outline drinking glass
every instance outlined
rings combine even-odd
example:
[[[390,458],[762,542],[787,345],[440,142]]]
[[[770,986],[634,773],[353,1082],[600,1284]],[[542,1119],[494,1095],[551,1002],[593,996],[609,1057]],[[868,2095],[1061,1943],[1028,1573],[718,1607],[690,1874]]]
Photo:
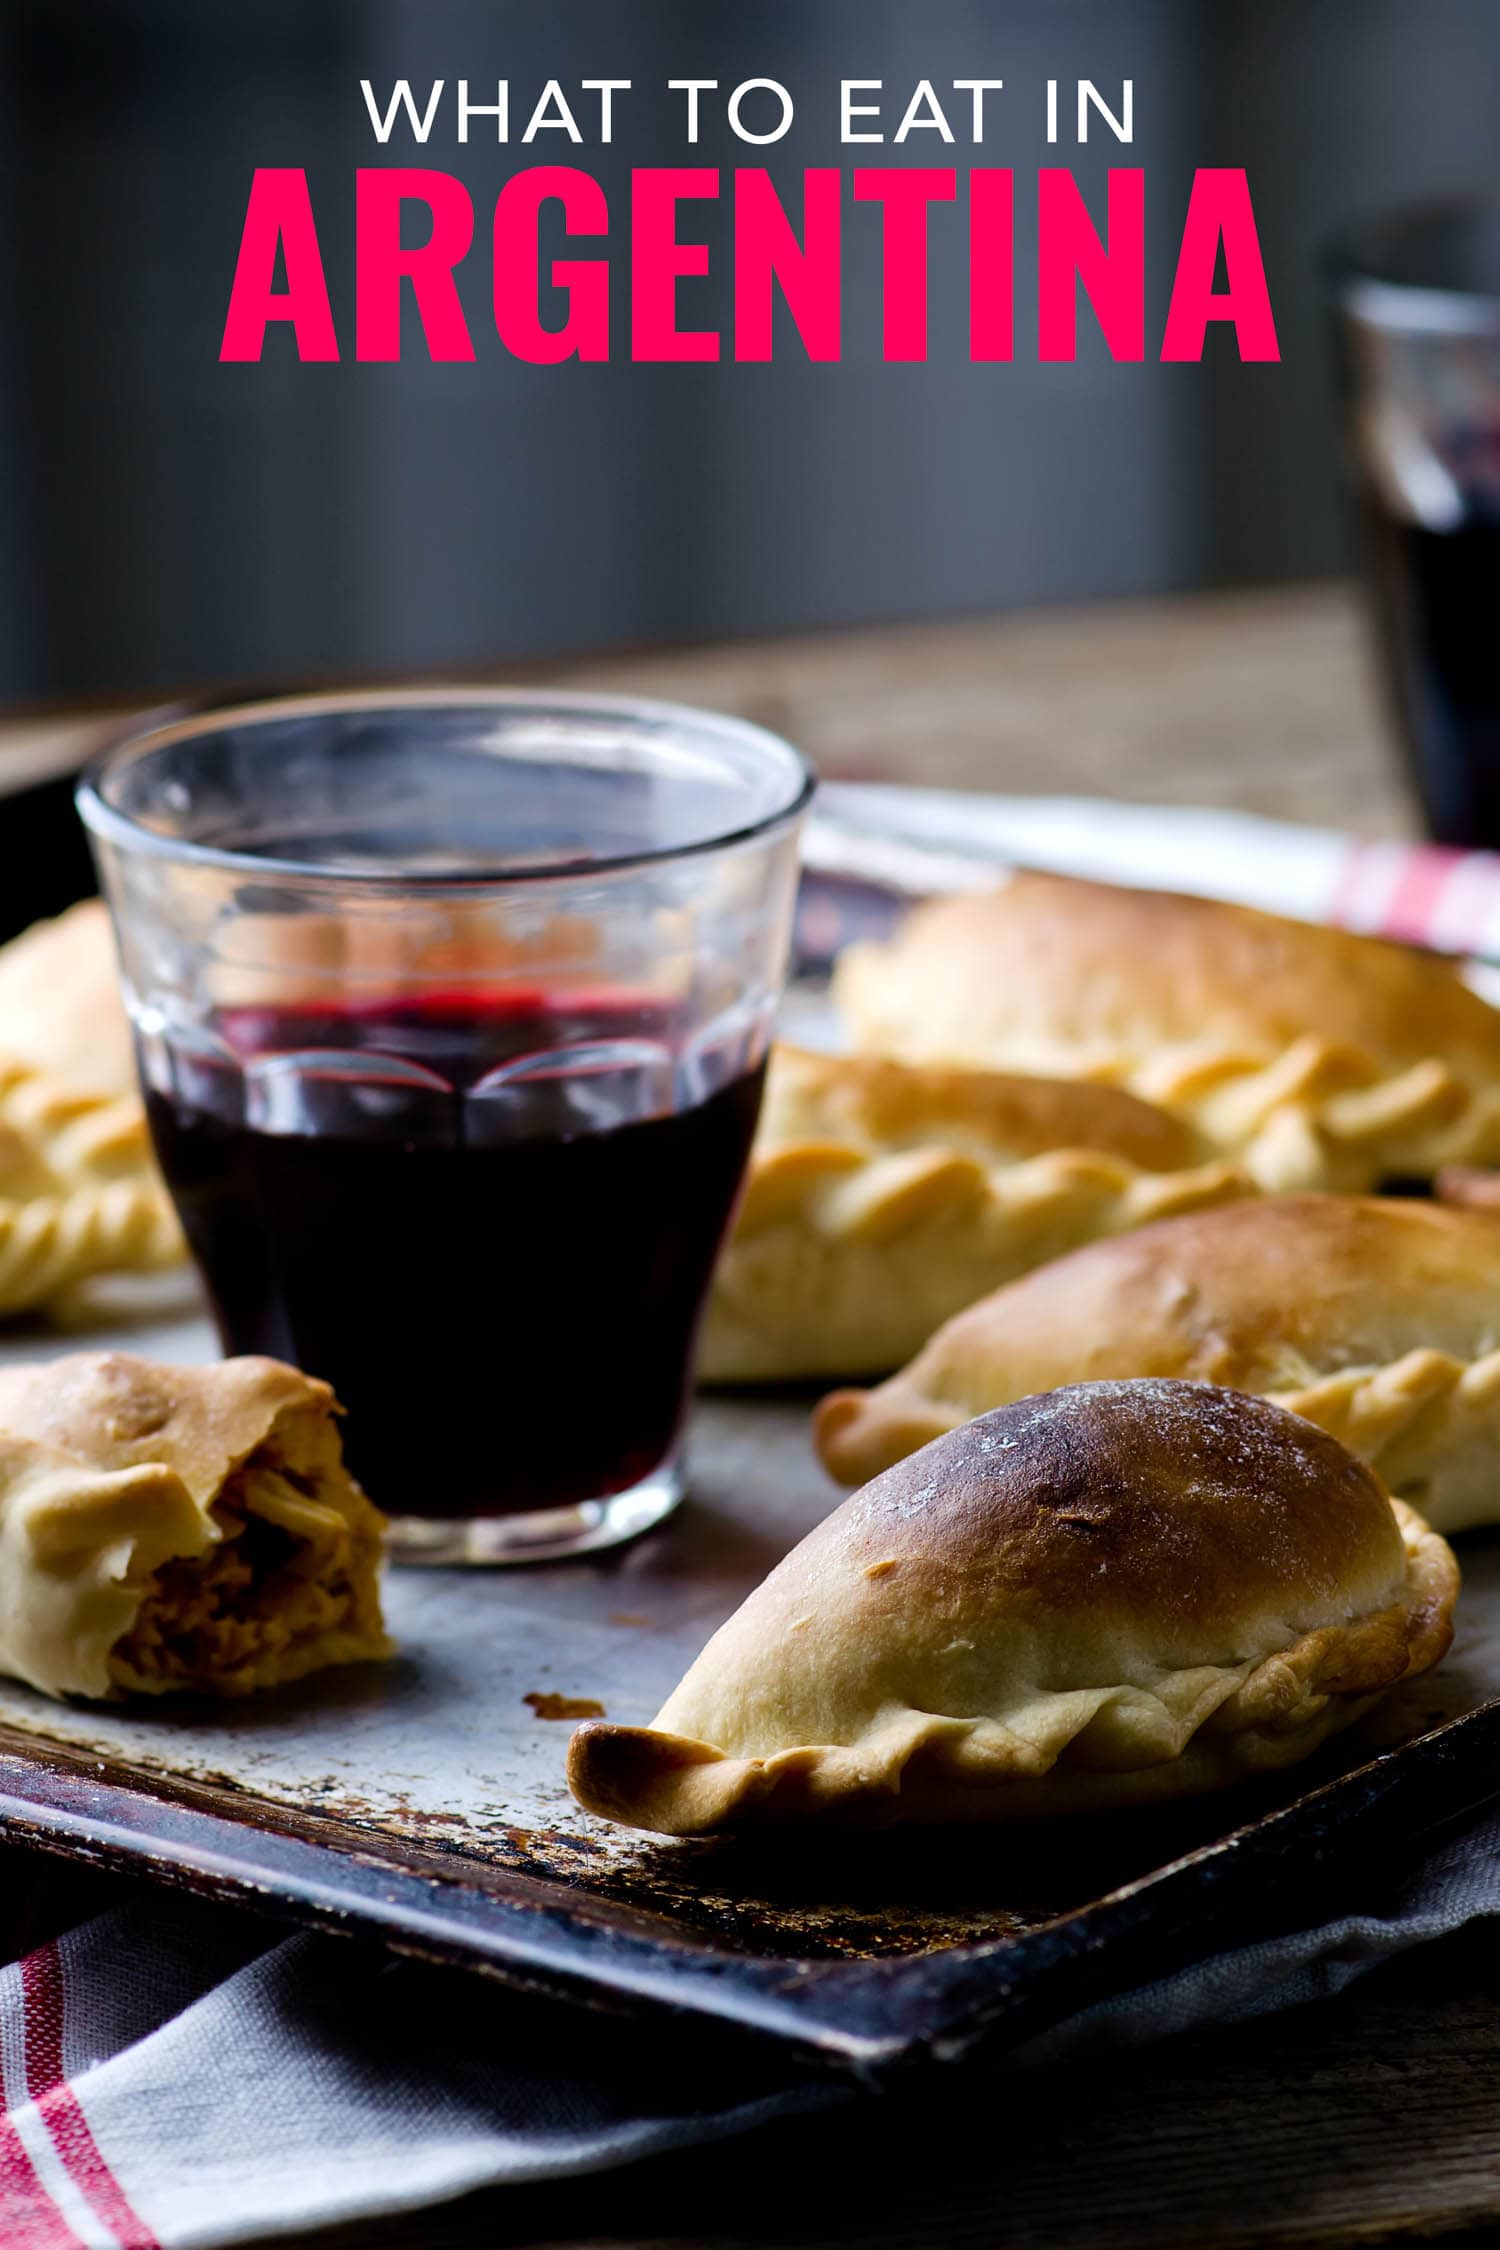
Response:
[[[579,1554],[656,1524],[681,1496],[680,1436],[701,1309],[744,1170],[788,948],[800,825],[814,785],[802,757],[777,737],[732,718],[633,700],[477,689],[304,696],[147,720],[94,763],[78,794],[112,912],[153,1141],[229,1352],[268,1352],[331,1382],[347,1412],[346,1449],[406,1559],[488,1563]]]
[[[1431,835],[1449,845],[1500,847],[1500,668],[1495,659],[1495,622],[1500,595],[1500,204],[1475,196],[1419,203],[1352,227],[1332,246],[1327,267],[1335,307],[1350,468],[1361,512],[1381,651],[1412,775]]]

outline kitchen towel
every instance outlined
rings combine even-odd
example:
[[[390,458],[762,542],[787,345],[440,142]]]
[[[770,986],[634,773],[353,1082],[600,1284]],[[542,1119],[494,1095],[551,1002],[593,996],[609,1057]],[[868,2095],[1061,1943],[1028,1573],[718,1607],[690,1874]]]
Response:
[[[745,2053],[705,2040],[690,2023],[644,2049],[633,2025],[499,1989],[477,1978],[383,1958],[364,1943],[278,1931],[250,1915],[161,1894],[95,1916],[0,1972],[0,2053],[6,2115],[0,2134],[0,2241],[10,2250],[221,2250],[295,2231],[419,2210],[483,2186],[556,2180],[734,2133],[822,2102],[899,2099],[830,2082],[768,2052]],[[1393,1954],[1500,1912],[1500,1815],[1490,1814],[1402,1877],[1362,1875],[1337,1920],[1226,1953],[1080,2014],[1000,2059],[936,2067],[1029,2070],[1321,2000]]]
[[[1234,899],[1302,919],[1321,920],[1450,952],[1500,961],[1500,854],[1400,840],[1374,840],[1231,811],[1121,803],[1097,799],[1003,797],[887,785],[831,783],[820,791],[807,835],[805,859],[820,874],[853,876],[912,893],[973,887],[993,880],[997,866],[1027,866],[1083,877]]]

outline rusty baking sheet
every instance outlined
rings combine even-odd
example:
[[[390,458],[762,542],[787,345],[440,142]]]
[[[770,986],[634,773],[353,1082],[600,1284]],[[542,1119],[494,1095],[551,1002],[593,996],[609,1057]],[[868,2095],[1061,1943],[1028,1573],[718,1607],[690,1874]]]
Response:
[[[838,1495],[809,1452],[806,1399],[701,1402],[693,1429],[692,1498],[672,1524],[603,1560],[506,1573],[406,1570],[391,1575],[388,1607],[402,1650],[394,1664],[330,1675],[238,1706],[66,1707],[0,1682],[0,1826],[17,1838],[245,1902],[302,1922],[377,1935],[400,1949],[619,2007],[671,2007],[729,2021],[869,2073],[922,2054],[955,2054],[986,2033],[1017,2037],[1081,2003],[1306,1906],[1308,1884],[1376,1848],[1397,1849],[1500,1788],[1500,1539],[1470,1544],[1463,1636],[1451,1660],[1381,1726],[1415,1738],[1388,1750],[1367,1733],[1279,1783],[1174,1809],[1038,1828],[761,1842],[674,1842],[630,1835],[579,1813],[563,1786],[569,1708],[582,1704],[624,1721],[648,1720],[711,1630]],[[116,1341],[178,1359],[210,1356],[209,1328],[195,1315],[117,1333]],[[39,1355],[57,1343],[37,1335],[7,1349]]]
[[[1086,2002],[1316,1911],[1310,1894],[1376,1853],[1416,1853],[1439,1826],[1500,1794],[1500,1534],[1466,1540],[1458,1643],[1444,1666],[1300,1770],[1182,1807],[1032,1827],[751,1842],[674,1842],[630,1835],[578,1812],[562,1780],[573,1706],[648,1721],[716,1625],[840,1495],[810,1453],[807,1397],[700,1401],[692,1432],[689,1501],[670,1524],[603,1559],[515,1572],[395,1571],[387,1608],[402,1651],[393,1664],[328,1675],[237,1706],[65,1707],[0,1680],[0,1831],[19,1840],[599,2005],[717,2019],[866,2075],[1036,2031]],[[99,1289],[100,1326],[76,1340],[185,1362],[213,1357],[215,1344],[190,1282],[173,1276]],[[897,910],[887,886],[816,877],[805,884],[798,954],[814,977],[849,934],[868,934]],[[815,984],[794,993],[786,1018],[794,1037],[824,1044],[827,1008]],[[6,1333],[0,1362],[54,1356],[72,1340],[40,1327]]]

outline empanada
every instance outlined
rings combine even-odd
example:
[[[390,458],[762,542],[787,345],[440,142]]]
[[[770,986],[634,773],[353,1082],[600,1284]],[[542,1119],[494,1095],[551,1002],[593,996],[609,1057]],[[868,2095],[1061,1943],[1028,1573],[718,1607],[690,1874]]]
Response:
[[[98,1274],[155,1271],[183,1260],[186,1245],[157,1170],[134,1077],[131,1048],[105,908],[92,900],[0,947],[0,1316],[47,1305]]]
[[[814,1423],[818,1448],[832,1474],[854,1485],[973,1416],[1044,1387],[1103,1378],[1170,1375],[1263,1394],[1332,1432],[1445,1533],[1500,1520],[1500,1217],[1406,1198],[1278,1197],[1174,1219],[1076,1252],[980,1300],[941,1329],[905,1369],[876,1390],[837,1392],[821,1403]]]
[[[195,1368],[165,1367],[120,1354],[83,1354],[0,1372],[0,1669],[48,1693],[99,1696],[187,1689],[232,1696],[296,1679],[318,1668],[388,1654],[377,1581],[382,1519],[343,1466],[331,1389],[276,1361],[247,1357]]]
[[[1428,1670],[1447,1650],[1459,1576],[1448,1546],[1329,1435],[1265,1402],[1209,1386],[1153,1381],[1079,1386],[1028,1398],[954,1431],[854,1494],[791,1553],[711,1640],[650,1728],[585,1725],[570,1745],[569,1782],[584,1807],[634,1826],[683,1835],[776,1818],[989,1819],[1135,1804],[1203,1791],[1300,1760],[1401,1679]]]
[[[1025,873],[993,893],[946,898],[917,907],[889,943],[851,946],[837,963],[833,993],[859,1048],[905,1058],[1080,1077],[1125,1087],[1190,1119],[1218,1149],[1244,1161],[1265,1189],[1368,1189],[1393,1176],[1430,1177],[1441,1164],[1500,1161],[1500,1017],[1444,959],[1382,941],[1215,901]]]
[[[39,922],[0,948],[0,1055],[76,1091],[104,1096],[135,1095],[136,1083],[131,1034],[123,1001],[108,914],[102,900],[80,902],[56,918]]]
[[[185,1254],[182,1235],[167,1193],[156,1173],[140,1102],[131,1095],[98,1095],[74,1090],[55,1079],[0,1062],[0,1316],[47,1305],[78,1283],[104,1273],[156,1271],[177,1264]]]
[[[908,1358],[945,1319],[1003,1281],[1096,1236],[1255,1191],[1248,1174],[1208,1155],[1191,1126],[1114,1088],[811,1052],[781,1046],[773,1052],[761,1122],[740,1213],[714,1279],[699,1369],[706,1380],[732,1382],[883,1373]]]

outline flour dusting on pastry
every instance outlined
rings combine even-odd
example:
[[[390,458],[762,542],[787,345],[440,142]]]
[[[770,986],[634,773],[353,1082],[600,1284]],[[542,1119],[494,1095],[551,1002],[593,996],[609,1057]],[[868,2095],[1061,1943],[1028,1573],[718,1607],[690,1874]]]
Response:
[[[775,1819],[1002,1819],[1134,1804],[1205,1791],[1301,1760],[1400,1681],[1429,1669],[1447,1651],[1459,1576],[1448,1546],[1328,1434],[1264,1401],[1214,1387],[1162,1380],[1081,1385],[1022,1401],[953,1432],[875,1480],[811,1532],[715,1635],[649,1728],[587,1725],[572,1740],[569,1781],[584,1807],[632,1825],[680,1835]]]

